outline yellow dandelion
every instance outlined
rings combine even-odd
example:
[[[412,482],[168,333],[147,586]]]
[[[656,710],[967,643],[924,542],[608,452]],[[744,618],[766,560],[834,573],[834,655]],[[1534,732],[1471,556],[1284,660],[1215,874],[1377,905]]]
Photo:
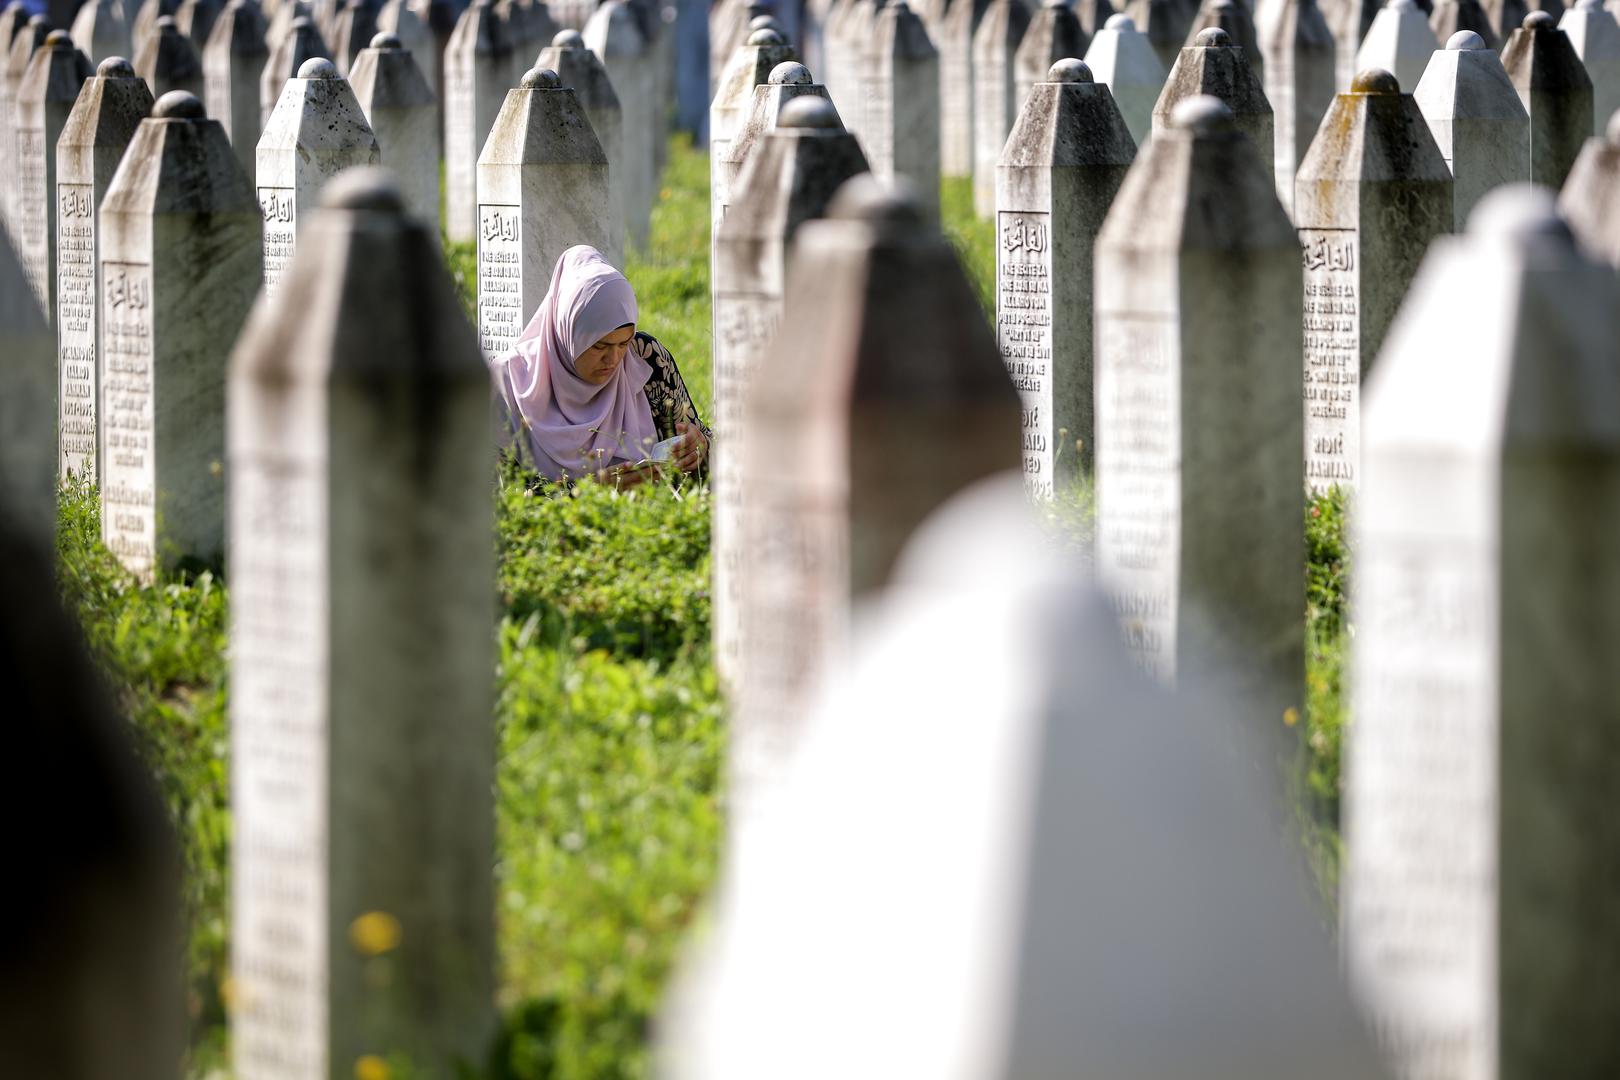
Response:
[[[359,916],[351,923],[349,936],[352,945],[359,953],[369,956],[377,956],[393,950],[400,944],[402,929],[399,920],[387,912],[373,911]]]
[[[355,1061],[354,1072],[355,1080],[389,1080],[391,1072],[387,1063],[380,1056],[367,1054],[360,1057]]]
[[[1283,721],[1285,725],[1290,728],[1296,726],[1300,718],[1299,710],[1295,707],[1290,706],[1283,712]]]

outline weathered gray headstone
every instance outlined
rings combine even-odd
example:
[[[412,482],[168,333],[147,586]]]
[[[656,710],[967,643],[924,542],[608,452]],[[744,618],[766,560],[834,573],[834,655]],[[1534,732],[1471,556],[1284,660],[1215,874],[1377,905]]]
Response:
[[[927,223],[908,183],[891,190],[871,177],[855,177],[840,190],[826,219],[803,226],[794,239],[781,325],[771,347],[760,353],[748,384],[746,440],[742,465],[743,549],[747,554],[737,700],[731,728],[732,804],[745,820],[760,793],[770,788],[802,727],[817,679],[840,666],[848,649],[847,626],[852,602],[884,584],[908,535],[940,502],[977,479],[1018,467],[1018,403],[971,285],[950,243]]]
[[[258,305],[229,363],[231,646],[233,1064],[242,1080],[302,1080],[353,1075],[362,1056],[409,1059],[418,1075],[448,1078],[486,1060],[494,1028],[492,642],[492,510],[489,476],[489,378],[434,241],[377,170],[363,170],[330,184],[281,291]]]
[[[621,231],[631,209],[629,189],[626,182],[629,171],[621,166],[626,152],[622,108],[617,92],[600,60],[585,45],[579,30],[568,29],[557,32],[549,46],[541,51],[536,66],[557,72],[562,86],[572,88],[609,162],[608,182]]]
[[[399,40],[402,47],[411,53],[418,69],[436,99],[435,110],[439,111],[438,50],[431,28],[413,9],[408,0],[387,0],[379,9],[376,22],[378,33],[393,33]],[[436,126],[434,138],[437,149],[440,129]],[[413,204],[410,192],[405,192],[408,207]]]
[[[751,32],[750,21],[755,14],[764,12],[764,7],[748,0],[717,0],[710,9],[708,18],[709,32],[709,75],[711,82],[709,93],[711,99],[718,86],[718,80],[738,45],[744,43]],[[584,20],[579,23],[579,28],[583,28]]]
[[[143,0],[131,21],[132,46],[137,57],[157,33],[156,21],[162,16],[173,16],[178,12],[179,0]],[[126,17],[130,10],[126,6]]]
[[[385,31],[374,37],[370,46],[358,53],[351,71],[350,86],[377,140],[382,163],[393,173],[409,213],[428,226],[431,237],[438,240],[439,194],[437,141],[438,111],[433,94],[411,51],[404,49],[398,36]]]
[[[156,22],[154,30],[135,59],[135,68],[140,77],[145,78],[156,99],[176,90],[191,94],[201,101],[205,94],[205,83],[200,54],[189,38],[180,31],[172,16],[162,16]]]
[[[843,129],[833,105],[823,97],[806,96],[791,98],[781,109],[781,118],[759,137],[734,187],[735,202],[717,229],[714,268],[713,396],[715,440],[711,455],[711,478],[714,490],[712,538],[714,653],[721,678],[735,682],[742,645],[742,588],[749,561],[740,526],[747,496],[741,480],[748,419],[747,406],[751,382],[781,322],[790,244],[802,223],[825,215],[835,193],[850,178],[868,170],[868,163],[855,136]]]
[[[175,12],[176,26],[190,39],[200,55],[205,48],[214,24],[226,5],[226,0],[181,0]]]
[[[1286,709],[1300,707],[1303,693],[1303,462],[1301,249],[1263,157],[1219,100],[1200,96],[1180,102],[1169,126],[1143,148],[1115,200],[1096,243],[1096,554],[1098,573],[1121,620],[1128,648],[1144,668],[1169,682],[1229,671],[1248,694],[1260,730],[1280,733]],[[1234,426],[1234,415],[1266,418],[1263,424]]]
[[[1232,747],[1249,745],[1233,702],[1200,686],[1176,699],[1131,672],[1097,599],[1031,520],[1014,482],[999,477],[962,493],[921,526],[884,592],[856,622],[850,654],[813,710],[787,780],[748,827],[734,830],[712,930],[662,1016],[667,1080],[890,1080],[902,1076],[1004,1080],[1041,1077],[1382,1080],[1376,1052],[1360,1025],[1295,855],[1280,845],[1265,795]],[[821,1023],[837,1026],[836,1040],[816,1037]]]
[[[297,77],[288,81],[269,118],[256,148],[256,194],[263,217],[263,275],[265,292],[274,294],[294,253],[301,217],[318,205],[319,191],[329,180],[347,168],[380,164],[380,146],[348,82],[339,75],[330,59],[316,58],[305,62]]]
[[[133,53],[130,29],[125,15],[123,0],[87,0],[74,18],[71,33],[74,43],[95,64],[111,56],[128,57]]]
[[[1393,74],[1402,88],[1411,88],[1416,86],[1437,46],[1436,38],[1427,18],[1414,0],[1388,0],[1379,11],[1356,56],[1357,72],[1379,68]]]
[[[1588,140],[1579,155],[1559,196],[1558,208],[1583,248],[1592,256],[1620,269],[1620,118],[1611,116],[1605,137],[1595,137]]]
[[[709,145],[711,180],[711,227],[717,227],[720,219],[720,209],[726,202],[726,181],[731,177],[723,175],[721,163],[726,156],[732,139],[742,125],[753,102],[755,88],[766,83],[773,71],[781,64],[796,61],[796,53],[776,31],[763,30],[755,32],[734,52],[720,77],[709,111]]]
[[[1271,161],[1274,142],[1274,116],[1259,79],[1249,66],[1245,52],[1221,29],[1211,28],[1200,32],[1193,45],[1181,51],[1152,112],[1152,132],[1156,136],[1170,129],[1176,108],[1183,102],[1199,96],[1213,97],[1224,103],[1233,115],[1239,131],[1249,138],[1265,160]]]
[[[1611,975],[1620,944],[1613,912],[1612,854],[1620,845],[1615,819],[1603,810],[1620,755],[1611,736],[1620,720],[1614,688],[1616,552],[1611,544],[1620,482],[1620,296],[1613,269],[1580,256],[1547,191],[1513,186],[1486,197],[1463,238],[1438,240],[1388,341],[1368,393],[1364,488],[1356,503],[1353,662],[1355,721],[1347,739],[1342,926],[1347,975],[1400,1074],[1435,1078],[1605,1076],[1620,1070]]]
[[[224,553],[224,361],[260,286],[262,258],[260,216],[253,194],[220,124],[207,118],[196,96],[175,91],[158,100],[150,117],[142,121],[105,195],[98,221],[101,300],[99,428],[103,542],[133,574],[149,579],[157,567],[192,559],[216,565]]]
[[[1603,7],[1600,0],[1576,0],[1575,5],[1564,12],[1559,22],[1559,29],[1565,33],[1593,83],[1594,134],[1601,134],[1610,118],[1620,107],[1620,25],[1613,14]]]
[[[266,43],[272,54],[291,31],[294,20],[300,17],[309,18],[313,24],[312,6],[306,0],[282,0],[274,15],[267,17]]]
[[[1453,230],[1452,176],[1418,106],[1387,70],[1371,69],[1358,74],[1349,93],[1338,95],[1298,170],[1293,218],[1304,250],[1304,380],[1306,481],[1312,492],[1358,487],[1361,477],[1361,388],[1432,239]]]
[[[1449,39],[1445,49],[1435,52],[1413,95],[1453,176],[1454,230],[1461,231],[1479,200],[1494,187],[1530,180],[1530,119],[1499,58],[1477,33],[1461,30]]]
[[[0,234],[0,373],[0,437],[5,440],[6,453],[0,455],[0,500],[16,517],[20,526],[45,543],[54,535],[56,517],[53,430],[55,384],[51,330],[23,268],[4,235]]]
[[[16,87],[26,66],[27,56],[23,60],[23,66],[12,76],[11,51],[28,26],[29,16],[21,0],[11,0],[0,14],[0,173],[11,176],[15,137],[14,114],[13,108]],[[0,191],[0,233],[9,230],[9,192]],[[30,44],[28,51],[30,56],[36,45]]]
[[[562,252],[581,243],[595,247],[611,265],[622,265],[623,232],[609,186],[607,158],[572,88],[562,87],[556,72],[537,68],[526,74],[518,87],[509,92],[478,162],[478,334],[485,355],[492,359],[510,350],[546,293]]]
[[[1123,6],[1124,11],[1152,45],[1162,65],[1168,70],[1174,63],[1178,50],[1187,39],[1199,6],[1197,0],[1131,0]]]
[[[830,100],[827,88],[814,82],[808,69],[801,64],[788,62],[773,70],[767,83],[755,88],[753,102],[740,128],[732,139],[725,155],[716,163],[717,171],[711,174],[711,182],[723,184],[725,195],[713,227],[717,233],[720,221],[725,218],[736,180],[754,148],[766,134],[776,129],[787,103],[799,97],[813,97],[827,102],[835,118],[839,115]]]
[[[19,169],[17,141],[17,105],[21,81],[35,52],[44,45],[49,31],[43,16],[35,15],[17,33],[11,44],[5,80],[5,99],[0,102],[0,145],[3,149],[4,176],[13,178]],[[14,183],[0,184],[0,208],[4,213],[4,222],[11,235],[14,247],[19,245],[16,227],[18,193]]]
[[[1496,51],[1500,44],[1490,20],[1478,0],[1439,0],[1430,16],[1430,25],[1438,42],[1448,43],[1455,34],[1466,31],[1479,34],[1485,48]]]
[[[972,51],[974,37],[991,0],[953,0],[946,12],[940,31],[933,37],[940,56],[941,144],[941,164],[943,175],[950,177],[971,177],[974,171],[974,150],[973,121],[975,101]]]
[[[621,109],[622,167],[625,175],[626,211],[623,223],[629,238],[637,248],[646,248],[650,229],[650,211],[658,193],[654,143],[656,99],[650,53],[633,11],[621,0],[606,0],[590,17],[582,33],[586,46],[600,59],[619,98]]]
[[[1252,13],[1238,0],[1206,0],[1193,23],[1185,45],[1195,45],[1198,32],[1210,28],[1218,28],[1226,32],[1231,39],[1242,47],[1253,71],[1259,77],[1263,76],[1264,60],[1259,46]]]
[[[1525,0],[1481,0],[1486,12],[1492,23],[1497,40],[1505,46],[1513,32],[1521,26],[1524,18],[1536,7]]]
[[[974,159],[973,166],[974,208],[980,218],[992,218],[995,212],[996,165],[1017,114],[1015,71],[1016,53],[1029,24],[1030,12],[1022,0],[991,0],[975,33],[972,50]]]
[[[877,16],[872,42],[864,114],[865,128],[861,136],[873,174],[886,182],[902,175],[915,183],[927,220],[938,223],[940,211],[940,113],[938,56],[920,19],[911,10],[905,0],[889,0]]]
[[[1292,208],[1295,171],[1335,95],[1336,81],[1335,43],[1315,0],[1270,0],[1257,10],[1257,33],[1266,58],[1263,80],[1266,95],[1274,111],[1274,169],[1278,194],[1286,211]]]
[[[476,178],[476,161],[509,89],[506,77],[510,68],[511,46],[488,0],[474,0],[460,16],[445,52],[443,93],[445,180],[445,231],[449,240],[459,242],[475,241],[478,232]]]
[[[93,69],[65,31],[52,31],[44,45],[35,52],[19,85],[15,111],[15,170],[7,184],[15,189],[16,208],[12,228],[18,254],[41,307],[55,327],[57,286],[56,267],[57,241],[54,205],[57,170],[56,145],[83,84],[93,73]]]
[[[345,0],[334,22],[331,41],[332,59],[341,74],[347,78],[354,58],[362,48],[366,47],[377,32],[377,10],[372,0]]]
[[[114,57],[102,62],[95,76],[85,83],[56,142],[55,230],[58,248],[57,267],[58,464],[63,477],[71,474],[95,480],[99,471],[98,442],[100,289],[98,270],[99,234],[97,219],[102,202],[128,145],[154,103],[149,90],[126,59]]]
[[[1531,181],[1556,189],[1561,187],[1584,141],[1593,133],[1594,86],[1570,41],[1549,12],[1535,11],[1526,16],[1521,27],[1513,31],[1501,55],[1503,65],[1530,117]]]
[[[1154,107],[1163,89],[1167,74],[1156,53],[1128,16],[1117,14],[1108,18],[1103,29],[1096,32],[1084,59],[1097,82],[1107,85],[1130,130],[1134,142],[1140,146],[1152,135]]]
[[[1090,37],[1082,28],[1076,13],[1066,0],[1044,0],[1035,13],[1015,55],[1015,81],[1017,106],[1020,111],[1034,86],[1046,80],[1052,65],[1063,59],[1084,57],[1090,44]]]
[[[287,82],[296,77],[298,72],[309,59],[329,58],[328,48],[313,20],[305,16],[299,16],[292,21],[285,37],[271,46],[271,53],[262,73],[260,85],[261,130],[267,122]]]
[[[1336,87],[1339,93],[1347,92],[1358,69],[1357,53],[1383,4],[1383,0],[1330,0],[1321,6],[1323,16],[1335,41],[1336,67]],[[1421,0],[1419,7],[1427,12],[1431,6],[1426,0]],[[1477,0],[1466,0],[1477,8]],[[1442,0],[1443,4],[1457,0]]]
[[[262,75],[269,57],[263,17],[253,0],[232,0],[216,19],[203,55],[207,112],[222,124],[250,181],[254,178],[256,167],[256,147],[263,128],[264,113],[260,99]]]
[[[1093,255],[1096,235],[1135,155],[1136,145],[1106,85],[1094,82],[1085,64],[1071,59],[1057,62],[1025,103],[998,165],[996,325],[1000,350],[1021,400],[1023,476],[1029,492],[1039,498],[1051,498],[1055,490],[1090,472],[1094,451],[1093,388]]]

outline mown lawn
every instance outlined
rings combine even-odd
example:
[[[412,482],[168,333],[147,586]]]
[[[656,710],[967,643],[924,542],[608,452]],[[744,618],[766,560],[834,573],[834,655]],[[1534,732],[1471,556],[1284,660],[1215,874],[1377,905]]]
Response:
[[[497,536],[502,614],[497,632],[498,896],[503,1034],[487,1072],[491,1080],[634,1078],[649,1075],[648,1030],[681,940],[716,872],[723,807],[724,713],[709,652],[708,495],[703,489],[618,494],[588,485],[567,500],[531,496],[514,476],[499,481]],[[94,502],[84,491],[68,491],[62,503],[59,547],[62,589],[122,700],[148,760],[160,778],[186,849],[194,1037],[191,1076],[224,1075],[228,834],[226,583],[211,574],[169,576],[150,586],[134,586],[100,545]],[[707,156],[679,143],[672,151],[649,251],[632,254],[627,271],[639,294],[642,326],[670,346],[704,415],[710,415]],[[1320,500],[1306,510],[1311,543],[1309,700],[1300,788],[1306,839],[1325,888],[1335,879],[1342,638],[1342,504]],[[989,306],[994,263],[991,225],[972,218],[970,185],[951,181],[944,191],[946,227]],[[1089,495],[1065,492],[1049,515],[1078,553],[1089,533]],[[474,271],[471,245],[449,245],[445,254],[470,310]]]

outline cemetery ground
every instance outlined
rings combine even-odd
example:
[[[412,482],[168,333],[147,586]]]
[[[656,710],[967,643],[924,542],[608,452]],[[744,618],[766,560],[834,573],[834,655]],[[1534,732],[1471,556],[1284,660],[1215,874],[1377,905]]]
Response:
[[[527,1080],[648,1076],[650,1028],[664,985],[719,865],[726,725],[709,645],[709,493],[702,487],[621,494],[589,483],[563,498],[530,494],[518,474],[498,477],[497,887],[503,1032],[487,1076]],[[58,535],[61,586],[136,730],[185,842],[194,1077],[226,1076],[228,880],[227,583],[214,571],[192,567],[138,587],[100,544],[95,499],[83,489],[63,493]],[[1328,909],[1336,890],[1341,664],[1344,651],[1344,504],[1335,494],[1304,505],[1308,546],[1307,709],[1275,720],[1299,729],[1301,751],[1291,776],[1305,846]],[[631,257],[626,269],[640,300],[642,325],[672,349],[702,414],[710,417],[707,154],[677,140],[654,215],[650,251]],[[971,182],[948,180],[942,200],[946,224],[992,318],[995,253],[991,226],[973,217]],[[1062,491],[1046,517],[1077,555],[1089,545],[1089,493]],[[470,314],[476,277],[473,245],[448,245],[445,253]],[[354,948],[386,951],[391,930],[383,913],[350,934]],[[408,1066],[374,1062],[362,1080],[405,1080]]]

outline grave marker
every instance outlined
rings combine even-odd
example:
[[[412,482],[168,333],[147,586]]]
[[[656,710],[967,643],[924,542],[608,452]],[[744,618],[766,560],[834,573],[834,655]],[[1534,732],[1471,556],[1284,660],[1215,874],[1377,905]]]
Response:
[[[0,101],[0,149],[3,153],[4,176],[15,177],[19,168],[17,141],[17,108],[20,84],[34,53],[44,44],[49,32],[44,17],[35,15],[17,32],[11,44],[5,81],[6,89],[4,101]],[[20,239],[17,234],[17,192],[14,184],[0,185],[0,208],[4,214],[4,223],[11,236],[14,248],[19,245]]]
[[[1117,14],[1108,18],[1104,27],[1095,34],[1084,59],[1097,81],[1108,86],[1136,144],[1141,145],[1152,135],[1154,106],[1163,89],[1167,74],[1151,46],[1126,15]]]
[[[1561,187],[1581,147],[1593,129],[1593,83],[1572,46],[1568,35],[1558,28],[1551,14],[1537,10],[1524,17],[1523,25],[1512,32],[1500,59],[1530,117],[1531,181],[1555,189]]]
[[[439,109],[438,99],[440,86],[438,80],[439,52],[432,30],[410,5],[408,0],[389,0],[380,7],[377,17],[377,32],[392,33],[399,39],[402,48],[410,52],[422,77],[435,97],[436,116]],[[436,157],[440,129],[436,124],[434,136]],[[408,208],[412,198],[408,190],[405,194]]]
[[[1594,136],[1602,133],[1609,119],[1620,107],[1620,25],[1613,14],[1602,6],[1601,0],[1576,0],[1575,4],[1562,14],[1558,28],[1565,33],[1593,84]]]
[[[974,110],[975,106],[973,40],[991,0],[952,0],[935,40],[940,57],[941,143],[941,165],[943,174],[950,177],[971,177],[974,172]]]
[[[205,93],[204,78],[200,54],[189,38],[181,32],[172,16],[164,15],[157,19],[152,34],[141,47],[135,60],[135,70],[147,82],[156,99],[160,99],[170,91],[181,91],[202,99]]]
[[[1081,27],[1077,14],[1066,0],[1044,0],[1031,18],[1029,27],[1015,54],[1014,62],[1017,109],[1021,110],[1034,86],[1046,80],[1052,65],[1063,59],[1084,57],[1091,39]]]
[[[1193,97],[1210,96],[1220,100],[1233,115],[1239,131],[1247,136],[1266,160],[1271,160],[1274,143],[1274,116],[1259,79],[1249,66],[1244,51],[1221,29],[1211,28],[1200,32],[1193,46],[1182,49],[1153,110],[1153,132],[1155,136],[1169,130],[1176,107]]]
[[[261,128],[267,124],[285,86],[310,59],[329,58],[327,46],[312,19],[306,16],[300,16],[292,20],[286,36],[274,45],[261,77],[260,90]]]
[[[116,56],[104,61],[82,89],[56,142],[55,230],[58,248],[57,285],[57,417],[58,465],[61,476],[78,475],[96,481],[100,470],[97,419],[100,371],[99,348],[101,318],[98,215],[111,181],[141,121],[148,115],[154,102],[145,82],[137,77],[128,61]]]
[[[412,53],[403,47],[398,35],[385,31],[375,36],[368,48],[360,51],[351,70],[350,87],[376,138],[382,162],[394,175],[409,213],[429,227],[430,236],[437,240],[439,233],[438,111],[435,98]]]
[[[649,236],[651,208],[658,195],[654,142],[655,123],[652,112],[659,100],[655,92],[649,51],[634,14],[622,0],[607,0],[593,12],[583,32],[584,41],[604,66],[621,104],[624,173],[627,208],[623,223],[633,246],[645,249]]]
[[[1410,88],[1416,86],[1437,46],[1436,38],[1427,18],[1414,0],[1388,0],[1379,11],[1356,56],[1356,70],[1380,69],[1392,73],[1401,87]]]
[[[709,111],[709,146],[711,177],[711,228],[718,228],[722,206],[726,203],[728,176],[724,175],[721,163],[726,157],[731,140],[741,127],[753,102],[755,87],[767,83],[773,71],[781,64],[796,61],[796,53],[775,30],[754,31],[746,43],[736,50],[721,75]]]
[[[12,224],[18,254],[41,307],[54,329],[56,318],[57,270],[57,240],[54,207],[57,172],[56,144],[85,80],[94,72],[65,31],[52,31],[44,44],[33,56],[19,86],[15,110],[16,136],[16,168],[7,186],[13,186],[16,210]]]
[[[133,54],[132,39],[122,0],[87,0],[74,17],[71,30],[72,40],[94,65],[110,57],[127,57]]]
[[[1336,88],[1339,93],[1347,92],[1359,68],[1357,54],[1383,5],[1385,0],[1338,0],[1323,7],[1321,11],[1335,41],[1336,69]],[[1428,12],[1431,6],[1427,0],[1421,0],[1419,8]],[[1441,4],[1453,3],[1457,0],[1441,0]],[[1466,0],[1476,6],[1478,0]]]
[[[1179,49],[1187,39],[1199,6],[1197,0],[1129,0],[1124,11],[1152,45],[1163,67],[1167,70],[1173,66]]]
[[[158,566],[193,560],[216,566],[223,556],[224,358],[247,316],[262,275],[261,221],[251,188],[218,122],[208,119],[196,96],[176,90],[157,101],[149,118],[142,120],[104,197],[99,218],[100,335],[100,445],[103,542],[129,571],[148,581]]]
[[[837,110],[832,105],[826,87],[815,83],[808,69],[801,64],[788,62],[773,70],[767,83],[755,88],[753,102],[742,125],[728,146],[726,154],[717,164],[717,171],[711,174],[711,182],[724,184],[726,196],[719,208],[715,231],[726,216],[735,182],[753,149],[765,135],[779,126],[781,116],[787,104],[799,97],[815,97],[828,103],[837,118]]]
[[[621,229],[631,210],[630,195],[627,183],[628,169],[623,166],[627,149],[625,145],[622,108],[618,95],[601,62],[586,46],[580,31],[569,29],[557,33],[548,47],[540,52],[536,67],[557,71],[561,85],[572,88],[609,162],[608,180],[612,201]]]
[[[222,124],[250,181],[254,179],[256,168],[256,149],[262,130],[264,114],[260,98],[260,81],[269,58],[269,50],[265,42],[265,23],[257,5],[250,0],[232,0],[215,21],[203,55],[203,64],[207,112]]]
[[[348,77],[355,56],[365,47],[377,33],[377,10],[372,0],[345,0],[334,21],[331,43],[332,59],[341,75]]]
[[[1527,0],[1481,0],[1492,23],[1496,38],[1505,46],[1512,33],[1522,26],[1523,20],[1534,8]]]
[[[1485,48],[1495,51],[1499,50],[1500,44],[1490,20],[1478,0],[1439,0],[1430,17],[1430,26],[1439,42],[1449,42],[1455,34],[1467,31],[1479,35]]]
[[[459,18],[445,52],[443,94],[445,181],[445,233],[452,242],[474,241],[478,234],[476,178],[476,160],[506,96],[512,48],[488,0],[473,0]]]
[[[1605,137],[1595,137],[1587,140],[1559,196],[1558,209],[1584,250],[1592,256],[1620,269],[1620,119],[1611,116]]]
[[[189,38],[201,56],[216,21],[226,5],[226,0],[181,0],[174,14],[178,29]]]
[[[1274,168],[1278,194],[1285,210],[1291,212],[1296,168],[1334,98],[1336,82],[1335,44],[1315,0],[1275,0],[1258,8],[1257,31],[1266,60],[1263,81],[1265,93],[1274,111]]]
[[[1048,499],[1079,476],[1090,474],[1095,446],[1093,412],[1093,252],[1096,235],[1136,153],[1135,143],[1105,84],[1095,83],[1084,63],[1072,59],[1055,62],[1046,81],[1036,85],[1019,116],[998,165],[996,326],[1000,351],[1021,401],[1023,481],[1032,496]]]
[[[886,182],[902,176],[915,182],[925,215],[932,224],[939,221],[940,164],[939,132],[940,128],[939,59],[923,25],[904,0],[890,0],[878,14],[871,40],[871,56],[865,85],[864,130],[861,134],[873,174]]]
[[[1030,13],[1021,0],[991,0],[974,35],[972,53],[974,108],[974,148],[973,171],[975,213],[982,218],[992,218],[995,212],[995,169],[1007,136],[1017,115],[1015,55],[1029,24]]]
[[[53,427],[54,372],[52,363],[51,330],[24,270],[5,236],[0,234],[0,357],[0,433],[5,437],[6,453],[0,456],[0,502],[16,519],[18,525],[46,544],[55,532],[56,514]]]
[[[1253,16],[1245,6],[1235,0],[1207,0],[1201,7],[1183,47],[1196,44],[1197,34],[1204,29],[1219,28],[1243,49],[1257,78],[1263,76],[1264,62],[1254,27]]]
[[[1461,30],[1448,41],[1445,49],[1435,52],[1413,95],[1453,176],[1454,231],[1461,231],[1479,200],[1494,187],[1530,180],[1530,119],[1496,53],[1490,50],[1478,34]]]
[[[136,10],[131,26],[132,44],[136,57],[142,52],[157,32],[156,23],[158,18],[165,16],[173,16],[178,12],[179,0],[144,0]],[[126,6],[126,17],[129,10]]]

